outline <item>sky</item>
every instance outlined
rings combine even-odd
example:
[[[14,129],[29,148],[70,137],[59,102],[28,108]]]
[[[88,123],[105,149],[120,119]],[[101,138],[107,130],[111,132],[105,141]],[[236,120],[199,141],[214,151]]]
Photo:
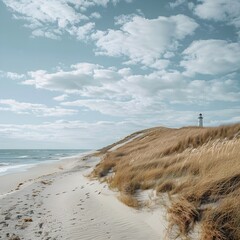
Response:
[[[178,128],[186,126],[196,126],[199,112],[203,114],[205,126],[216,126],[240,122],[240,0],[197,0],[193,1],[147,0],[0,0],[0,149],[13,148],[52,148],[97,149],[118,140],[131,133],[142,129],[159,126]]]

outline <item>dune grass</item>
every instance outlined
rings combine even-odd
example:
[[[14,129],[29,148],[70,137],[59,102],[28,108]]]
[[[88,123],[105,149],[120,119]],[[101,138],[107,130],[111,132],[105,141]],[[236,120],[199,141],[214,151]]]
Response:
[[[210,128],[186,127],[181,129],[157,128],[142,131],[140,136],[122,146],[114,151],[109,151],[113,145],[102,150],[103,160],[97,165],[92,174],[93,176],[107,180],[110,186],[119,190],[121,194],[120,200],[129,206],[140,207],[138,200],[134,199],[136,192],[140,190],[151,189],[155,190],[159,196],[164,193],[168,193],[172,202],[168,207],[169,233],[177,231],[180,236],[184,237],[188,236],[197,224],[201,226],[201,239],[208,240],[221,239],[236,240],[240,239],[240,140],[240,124]],[[127,138],[135,137],[140,133],[136,133]]]

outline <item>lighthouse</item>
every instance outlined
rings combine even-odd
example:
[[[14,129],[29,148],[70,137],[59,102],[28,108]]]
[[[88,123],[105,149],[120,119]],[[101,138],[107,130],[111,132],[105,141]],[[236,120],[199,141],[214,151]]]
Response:
[[[199,127],[203,127],[203,117],[201,113],[200,112],[198,119],[198,125]]]

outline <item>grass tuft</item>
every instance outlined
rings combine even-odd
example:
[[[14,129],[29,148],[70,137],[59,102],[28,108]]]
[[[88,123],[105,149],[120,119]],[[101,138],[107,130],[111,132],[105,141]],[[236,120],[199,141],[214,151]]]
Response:
[[[176,186],[174,182],[170,180],[168,181],[167,181],[163,183],[158,186],[157,187],[156,189],[157,193],[161,193],[170,192],[175,189]]]
[[[210,240],[214,239],[223,240],[233,240],[240,239],[240,218],[239,213],[240,209],[239,202],[236,198],[227,198],[220,204],[216,207],[206,211],[205,215],[203,219],[202,228],[202,240]]]
[[[119,196],[119,200],[129,207],[138,208],[140,207],[140,203],[139,202],[134,196],[127,194],[122,194]]]
[[[178,226],[178,228],[182,236],[183,235],[184,236],[188,234],[191,229],[192,231],[195,222],[199,219],[200,215],[200,214],[195,205],[184,198],[181,198],[172,204],[170,208],[168,210],[168,214],[169,218],[168,219],[170,224],[170,228],[171,230],[174,226]]]

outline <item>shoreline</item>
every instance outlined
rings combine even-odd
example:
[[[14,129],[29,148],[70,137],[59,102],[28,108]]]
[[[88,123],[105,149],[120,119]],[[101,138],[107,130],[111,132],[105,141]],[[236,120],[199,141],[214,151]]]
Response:
[[[75,240],[81,239],[85,240],[90,239],[104,240],[109,239],[148,239],[155,240],[164,239],[164,232],[166,227],[166,223],[164,219],[165,213],[161,208],[153,211],[151,209],[139,210],[133,209],[128,207],[119,201],[117,193],[109,189],[106,183],[101,183],[97,180],[91,180],[86,177],[100,160],[100,158],[89,155],[80,158],[66,159],[52,166],[48,164],[40,170],[38,165],[35,170],[32,170],[32,180],[27,181],[20,186],[19,190],[3,196],[0,199],[1,210],[0,215],[0,239],[14,239],[18,240],[27,239],[70,239]],[[23,182],[22,178],[14,176],[16,182],[20,180]]]
[[[29,181],[31,182],[35,179],[44,175],[51,174],[71,167],[74,162],[78,160],[78,159],[93,153],[95,151],[88,151],[75,155],[71,156],[63,157],[58,160],[48,160],[41,162],[33,164],[30,164],[23,170],[12,173],[8,173],[3,175],[0,175],[0,199],[3,195],[11,193],[13,191],[17,188],[19,184]]]
[[[26,172],[30,168],[37,166],[37,165],[53,163],[66,159],[71,158],[77,158],[92,152],[95,150],[85,150],[81,149],[77,150],[69,149],[17,149],[10,149],[8,150],[4,149],[0,149],[0,177],[5,175],[18,173],[19,172]],[[13,156],[11,155],[13,152]],[[37,154],[40,153],[40,155]]]

